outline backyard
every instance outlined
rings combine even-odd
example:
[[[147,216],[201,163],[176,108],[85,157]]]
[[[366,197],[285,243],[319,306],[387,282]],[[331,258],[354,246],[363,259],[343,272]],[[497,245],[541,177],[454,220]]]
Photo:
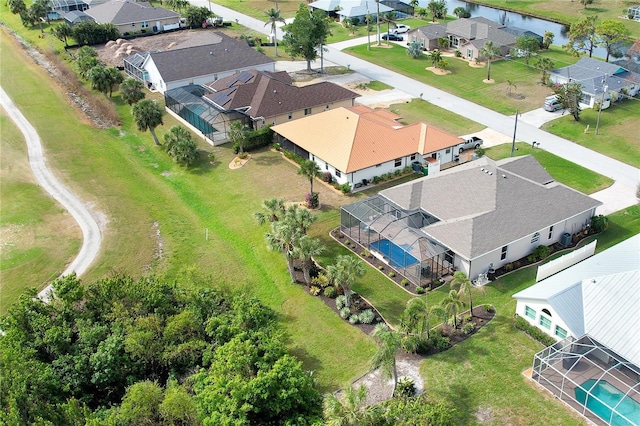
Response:
[[[202,153],[214,152],[217,158],[213,165],[203,161],[191,171],[175,166],[164,153],[154,147],[149,134],[136,131],[127,106],[114,96],[123,123],[120,129],[96,130],[77,118],[79,112],[70,106],[64,93],[53,85],[45,72],[23,56],[2,30],[1,47],[4,55],[10,54],[14,61],[2,61],[0,83],[43,137],[49,165],[65,183],[107,217],[103,254],[87,277],[87,281],[115,272],[137,275],[145,273],[164,273],[177,277],[196,269],[210,278],[212,285],[225,285],[246,290],[277,311],[289,334],[289,347],[316,375],[323,390],[333,390],[365,372],[375,347],[372,340],[334,315],[319,299],[310,297],[301,287],[290,283],[282,254],[266,251],[264,228],[256,225],[251,213],[259,210],[263,199],[277,196],[293,201],[303,199],[309,183],[278,153],[266,150],[257,152],[245,167],[231,172],[227,166],[234,156],[229,147],[212,148],[200,140]],[[446,398],[459,408],[467,423],[474,420],[473,415],[491,413],[493,424],[530,424],[531,419],[547,424],[582,424],[560,404],[524,383],[520,372],[531,365],[533,354],[542,347],[511,326],[515,303],[510,295],[533,283],[533,268],[506,276],[487,287],[486,293],[476,295],[478,303],[493,303],[499,316],[472,338],[446,352],[426,359],[421,368],[430,395]],[[339,223],[339,206],[380,190],[380,186],[347,198],[319,184],[323,206],[310,234],[321,238],[328,250],[318,259],[324,266],[346,250],[330,239],[327,233]],[[353,288],[372,302],[394,324],[410,296],[377,271],[368,267],[367,274]],[[640,211],[636,206],[611,216],[609,230],[602,237],[599,249],[640,231]],[[9,166],[3,159],[8,143],[21,138],[2,116],[2,177]],[[54,263],[30,282],[18,273],[13,278],[23,285],[37,285],[62,268]],[[48,213],[28,212],[23,208],[15,213],[11,223],[33,220],[29,215],[42,218]],[[164,125],[158,128],[160,138],[177,121],[165,114]],[[432,306],[444,298],[446,287],[428,295]],[[24,153],[15,145],[12,164],[25,164]],[[78,243],[77,234],[69,233],[67,253]],[[57,224],[51,223],[44,232],[57,231]],[[7,203],[3,198],[2,210],[3,228]],[[56,212],[51,202],[45,210]],[[2,271],[4,297],[6,274]],[[13,267],[30,268],[18,262]],[[19,195],[9,192],[10,201]]]

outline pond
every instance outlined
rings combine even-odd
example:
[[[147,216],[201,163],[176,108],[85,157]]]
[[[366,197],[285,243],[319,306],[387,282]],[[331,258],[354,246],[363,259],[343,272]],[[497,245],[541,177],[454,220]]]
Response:
[[[555,35],[553,45],[562,46],[568,42],[568,27],[562,24],[514,12],[506,11],[482,5],[473,4],[458,0],[446,0],[447,6],[447,14],[452,15],[455,8],[460,7],[464,7],[471,13],[471,17],[483,17],[503,24],[509,27],[515,27],[528,30],[543,36],[545,31],[552,31]],[[602,58],[606,57],[606,51],[602,48],[596,48],[593,55]]]

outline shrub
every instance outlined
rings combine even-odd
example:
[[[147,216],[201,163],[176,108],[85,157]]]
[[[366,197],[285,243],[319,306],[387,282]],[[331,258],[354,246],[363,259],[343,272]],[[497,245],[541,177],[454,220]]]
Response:
[[[281,147],[279,143],[275,142],[272,144],[272,148],[276,150],[277,151],[281,151],[282,148]]]
[[[372,179],[372,182],[375,184],[379,183],[381,180],[382,179],[378,176],[374,176]]]
[[[596,233],[598,233],[602,232],[607,229],[608,223],[608,218],[602,215],[592,216],[590,223],[590,226],[592,230]]]
[[[323,273],[319,273],[317,276],[312,279],[312,284],[318,286],[322,288],[329,286],[330,282],[327,276]]]
[[[514,267],[513,263],[507,263],[504,267],[505,271],[508,272],[512,271],[514,268]]]
[[[480,158],[484,156],[486,152],[484,148],[477,148],[475,151],[476,154],[478,158]]]
[[[241,159],[246,159],[248,157],[248,153],[247,152],[243,152],[238,155],[238,157]]]
[[[351,313],[349,308],[348,307],[344,307],[340,309],[339,313],[342,319],[347,319],[350,317]]]
[[[215,154],[213,153],[209,153],[208,156],[208,160],[212,163],[214,163],[216,158]]]
[[[346,303],[346,296],[344,295],[340,295],[335,299],[336,307],[339,310],[343,309],[345,307]]]
[[[408,377],[402,377],[398,382],[396,388],[394,392],[394,397],[399,398],[410,398],[415,396],[416,392],[415,382]]]
[[[454,53],[455,57],[459,57],[458,58],[462,57],[462,52],[459,50],[455,50]]]
[[[358,317],[360,322],[364,324],[370,324],[374,321],[375,317],[375,312],[371,309],[366,309],[360,313]]]
[[[416,293],[418,294],[422,294],[426,291],[425,290],[423,287],[419,286],[416,289]]]
[[[483,306],[486,312],[493,312],[493,308],[492,305],[488,304],[486,304]]]
[[[363,252],[364,253],[363,256],[367,257],[371,257],[371,253],[368,249],[364,249]]]
[[[394,176],[397,177],[401,175],[402,171],[403,170],[398,169],[394,171]]]
[[[402,169],[402,174],[408,174],[412,172],[412,170],[411,166],[407,166]]]
[[[447,337],[437,333],[430,334],[427,344],[429,348],[431,348],[442,351],[448,349],[450,346],[450,339]]]
[[[324,288],[324,296],[328,297],[329,298],[334,298],[337,296],[337,292],[336,288],[332,286],[329,286]]]
[[[351,315],[348,320],[349,320],[350,323],[354,325],[359,323],[359,319],[358,315]],[[342,312],[341,310],[341,314],[342,316]]]
[[[392,271],[388,273],[388,276],[391,278],[395,277],[395,273]]]
[[[515,320],[514,325],[519,330],[523,331],[534,339],[540,342],[545,346],[550,346],[557,342],[555,339],[536,327],[532,325],[526,320],[518,315]]]
[[[462,332],[467,335],[472,333],[475,329],[475,325],[473,322],[469,322],[465,324],[464,325],[462,328]]]
[[[317,296],[320,294],[321,290],[320,286],[312,285],[309,290],[310,294],[314,295],[312,296]]]
[[[406,279],[402,279],[401,282],[402,285],[406,287],[407,285],[408,287],[409,281]]]
[[[306,204],[307,208],[311,209],[315,209],[319,207],[319,194],[318,192],[315,192],[311,193],[307,193],[305,197]]]
[[[327,183],[332,183],[333,179],[332,174],[329,172],[324,172],[322,175],[322,181],[323,181]]]
[[[464,317],[464,321],[467,322],[471,322],[473,318],[472,315],[467,315]]]
[[[351,192],[351,186],[349,183],[345,183],[340,186],[340,189],[343,194],[347,194]]]
[[[380,265],[379,267],[378,265],[378,269],[381,271],[384,270],[384,266]]]

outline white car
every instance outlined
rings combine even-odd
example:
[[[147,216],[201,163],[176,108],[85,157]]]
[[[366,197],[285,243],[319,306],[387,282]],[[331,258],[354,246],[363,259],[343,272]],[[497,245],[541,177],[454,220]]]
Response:
[[[391,30],[391,33],[394,34],[399,34],[406,33],[411,29],[409,26],[402,24],[397,24],[395,28]]]

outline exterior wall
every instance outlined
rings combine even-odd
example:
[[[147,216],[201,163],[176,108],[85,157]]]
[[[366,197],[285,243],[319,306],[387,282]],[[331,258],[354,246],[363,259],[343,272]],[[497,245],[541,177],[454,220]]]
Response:
[[[527,299],[522,299],[517,301],[516,314],[523,318],[547,334],[553,337],[558,341],[563,339],[564,337],[557,335],[556,332],[560,330],[555,327],[559,327],[566,331],[567,337],[572,335],[572,334],[567,325],[546,301]],[[526,308],[527,306],[535,311],[535,318],[532,318],[526,315]],[[551,321],[548,328],[540,324],[541,316]],[[542,312],[542,309],[546,309],[550,312],[550,316]]]
[[[259,129],[267,125],[275,125],[284,123],[298,119],[306,116],[320,113],[326,111],[341,107],[352,107],[355,103],[355,98],[321,105],[310,108],[312,113],[305,115],[305,109],[292,112],[271,117],[266,117],[263,119],[254,120],[254,128]]]
[[[424,49],[431,50],[438,48],[438,43],[437,39],[429,39],[420,31],[416,31],[414,32],[410,31],[407,37],[407,42],[410,43],[414,41],[418,42]]]
[[[363,179],[367,179],[369,181],[373,180],[373,177],[388,173],[392,173],[397,170],[401,170],[408,166],[410,167],[412,162],[411,156],[406,156],[401,158],[401,166],[395,166],[395,160],[388,161],[375,166],[349,173],[338,170],[340,173],[340,178],[336,174],[336,168],[332,165],[327,163],[322,159],[310,153],[308,159],[315,161],[319,166],[321,173],[329,172],[332,174],[334,181],[340,184],[349,183],[353,189],[356,184],[360,185]],[[421,158],[416,154],[415,159]]]
[[[455,147],[450,147],[448,148],[442,149],[435,152],[426,154],[422,156],[425,162],[427,158],[434,158],[442,164],[454,161],[458,155],[456,151]]]
[[[154,26],[157,27],[157,31],[162,32],[165,25],[180,24],[180,18],[178,15],[177,17],[161,19],[162,20],[157,20],[143,21],[149,25],[144,28],[142,20],[141,22],[129,23],[116,26],[120,32],[120,34],[139,32],[143,29],[148,33],[153,31]]]
[[[239,71],[254,69],[273,72],[275,71],[275,63],[270,63],[252,67],[230,70],[214,74],[210,74],[202,76],[178,80],[170,82],[164,81],[159,71],[153,62],[153,58],[150,58],[145,67],[145,68],[149,74],[149,80],[154,86],[155,90],[162,93],[175,88],[185,86],[189,84],[194,84],[203,85],[212,81],[229,76]]]
[[[538,231],[539,235],[537,241],[531,242],[535,233],[526,236],[507,245],[507,257],[503,260],[501,259],[502,253],[502,247],[498,247],[494,250],[471,260],[468,276],[472,279],[476,278],[480,273],[486,273],[489,268],[498,269],[506,264],[520,259],[529,255],[538,245],[551,245],[560,241],[562,234],[566,232],[573,234],[584,229],[589,222],[591,218],[596,213],[594,209],[554,224],[550,239],[549,236],[549,229],[551,225]]]

